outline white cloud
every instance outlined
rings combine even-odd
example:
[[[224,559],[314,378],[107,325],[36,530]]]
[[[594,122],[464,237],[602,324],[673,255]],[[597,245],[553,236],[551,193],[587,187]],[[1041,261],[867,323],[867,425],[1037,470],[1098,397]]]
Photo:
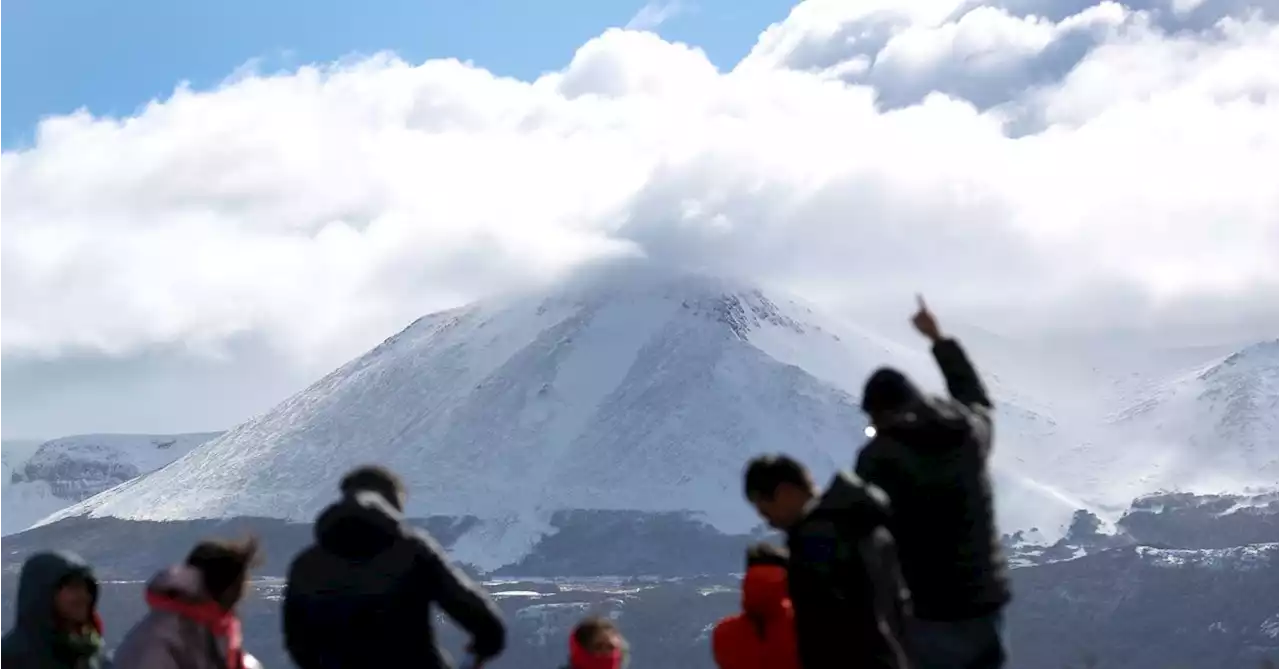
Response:
[[[1159,319],[1185,324],[1189,313],[1236,323],[1275,322],[1280,183],[1275,20],[1242,14],[1171,35],[1150,13],[1109,3],[1048,18],[938,0],[926,3],[807,2],[763,34],[753,54],[730,72],[717,71],[701,51],[642,32],[612,30],[585,44],[566,68],[532,83],[502,78],[452,60],[410,65],[388,55],[270,77],[243,75],[210,92],[181,91],[125,120],[72,115],[43,122],[34,147],[2,156],[4,355],[57,355],[80,348],[124,355],[160,344],[212,349],[237,336],[262,337],[286,354],[327,364],[339,362],[424,312],[559,273],[605,255],[643,252],[670,262],[745,275],[868,308],[924,290],[941,309],[1037,327],[1143,325]]]
[[[629,30],[646,31],[652,31],[684,11],[685,7],[683,3],[676,0],[648,2],[626,23],[625,28]]]

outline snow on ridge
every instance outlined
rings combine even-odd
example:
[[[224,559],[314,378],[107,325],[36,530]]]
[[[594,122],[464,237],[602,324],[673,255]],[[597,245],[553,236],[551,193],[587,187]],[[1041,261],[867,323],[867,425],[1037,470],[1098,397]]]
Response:
[[[3,487],[3,534],[12,534],[26,529],[40,519],[168,464],[215,437],[219,433],[190,433],[169,435],[137,434],[92,434],[68,436],[43,442],[25,457],[7,464]]]
[[[1275,445],[1280,439],[1276,341],[1257,343],[1188,367],[1155,383],[1146,393],[1107,418],[1099,440],[1105,439],[1098,449],[1091,444],[1081,448],[1077,460],[1086,463],[1092,471],[1101,472],[1096,488],[1100,504],[1106,495],[1133,498],[1155,490],[1170,489],[1201,494],[1240,492],[1252,487],[1276,489],[1280,464]],[[1110,481],[1105,472],[1124,472],[1125,478]]]
[[[1160,567],[1179,567],[1187,565],[1210,568],[1222,568],[1229,567],[1235,570],[1255,569],[1272,566],[1280,552],[1280,543],[1268,542],[1227,548],[1211,549],[1169,549],[1146,546],[1137,546],[1133,549],[1137,555],[1148,560],[1154,565]]]
[[[1212,511],[1218,516],[1224,516],[1243,511],[1256,510],[1265,512],[1280,501],[1280,489],[1270,489],[1254,487],[1246,487],[1237,492],[1220,491],[1209,493],[1197,493],[1193,491],[1177,490],[1160,490],[1136,498],[1126,513],[1131,514],[1146,513],[1157,514],[1176,509],[1204,509]]]
[[[507,591],[495,590],[490,592],[491,597],[497,599],[515,598],[530,599],[536,599],[554,595],[559,593],[548,593],[525,590],[511,590]]]
[[[411,499],[434,515],[475,515],[483,519],[475,533],[495,534],[495,521],[507,527],[501,534],[520,547],[538,534],[512,530],[512,517],[545,526],[546,509],[598,507],[597,498],[608,508],[645,508],[657,496],[659,510],[709,511],[722,519],[727,509],[703,509],[687,476],[673,476],[669,466],[657,474],[677,489],[677,505],[665,504],[664,496],[594,484],[612,474],[578,464],[595,458],[579,436],[589,431],[604,439],[601,414],[616,413],[620,384],[633,378],[636,356],[649,353],[649,365],[659,365],[678,348],[695,349],[683,362],[701,372],[701,379],[673,378],[674,391],[691,380],[701,384],[730,365],[716,369],[724,342],[707,343],[728,329],[737,336],[767,320],[769,327],[796,327],[769,310],[758,292],[750,305],[737,293],[725,294],[726,283],[701,278],[650,283],[616,295],[608,291],[582,290],[541,300],[499,300],[420,321],[257,420],[233,430],[178,467],[165,470],[126,491],[74,508],[53,518],[82,514],[161,518],[263,514],[307,520],[333,493],[314,481],[335,480],[345,469],[368,459],[388,463],[410,481]],[[238,482],[245,478],[271,481],[245,494]],[[368,436],[368,421],[396,427]],[[529,503],[530,488],[552,499]],[[567,481],[557,468],[588,475]],[[683,336],[699,342],[703,348],[678,346]],[[413,402],[396,401],[406,387]],[[495,415],[515,425],[495,427]],[[456,481],[471,478],[461,496]],[[740,458],[729,471],[736,477]],[[493,474],[477,481],[476,472]]]
[[[1261,631],[1266,635],[1274,639],[1280,636],[1280,615],[1273,615],[1262,623],[1260,627]]]
[[[69,485],[59,496],[80,500],[170,463],[217,436],[220,432],[192,432],[192,434],[166,435],[138,435],[110,434],[65,436],[41,444],[18,472],[14,472],[14,482],[42,480]]]
[[[398,471],[409,486],[409,516],[470,516],[479,520],[450,547],[457,557],[485,570],[516,562],[549,533],[552,513],[569,509],[684,512],[723,532],[744,532],[758,522],[740,494],[740,469],[747,458],[762,451],[789,451],[810,465],[820,480],[852,462],[865,423],[855,399],[868,372],[889,363],[940,390],[942,383],[925,346],[908,348],[828,316],[797,299],[729,279],[634,269],[572,281],[550,292],[532,290],[425,316],[265,414],[226,433],[170,466],[54,514],[41,522],[82,515],[158,520],[258,516],[308,521],[336,495],[336,481],[352,466],[376,461]],[[1076,508],[1092,508],[1071,478],[1048,481],[1077,455],[1052,416],[1003,402],[998,409],[1001,439],[994,455],[998,511],[1003,531],[1037,527],[1049,542],[1062,533]],[[1116,471],[1085,462],[1078,471]]]

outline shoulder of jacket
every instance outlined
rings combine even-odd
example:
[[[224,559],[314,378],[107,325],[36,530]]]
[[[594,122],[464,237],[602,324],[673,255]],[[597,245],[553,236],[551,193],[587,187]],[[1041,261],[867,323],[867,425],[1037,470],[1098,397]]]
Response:
[[[309,545],[294,556],[290,561],[288,570],[291,574],[296,570],[303,569],[319,555],[323,553],[324,549],[314,543]]]
[[[174,612],[169,611],[151,610],[139,625],[138,630],[148,632],[153,636],[159,636],[171,630],[183,635],[188,635],[194,633],[210,633],[207,627],[192,619]]]
[[[403,525],[400,541],[403,545],[409,546],[419,553],[424,553],[431,557],[443,560],[446,555],[446,551],[432,535],[424,529],[408,525]]]
[[[795,534],[797,539],[825,538],[838,536],[839,530],[835,519],[831,517],[829,510],[818,507],[806,518],[801,522]]]
[[[824,567],[837,556],[842,540],[839,529],[834,521],[828,518],[810,516],[798,530],[793,538],[791,549],[793,558],[792,564],[798,566],[802,564],[807,568]]]

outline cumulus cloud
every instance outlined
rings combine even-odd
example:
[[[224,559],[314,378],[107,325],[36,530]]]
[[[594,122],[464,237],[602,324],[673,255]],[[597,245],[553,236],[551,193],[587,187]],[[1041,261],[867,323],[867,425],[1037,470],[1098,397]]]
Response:
[[[643,32],[613,29],[582,46],[564,69],[524,83],[449,59],[409,65],[390,54],[270,76],[242,75],[212,91],[180,90],[127,119],[100,118],[81,113],[45,120],[32,147],[2,155],[4,355],[50,357],[83,350],[125,355],[159,345],[214,351],[235,337],[256,337],[301,360],[338,362],[419,315],[485,294],[553,277],[597,259],[630,254],[780,285],[841,305],[871,309],[921,290],[955,313],[1034,328],[1123,327],[1211,318],[1238,323],[1275,322],[1280,188],[1275,16],[1243,2],[1207,0],[1196,5],[970,6],[948,0],[909,3],[809,1],[763,32],[755,49],[737,67],[721,72],[700,50]]]

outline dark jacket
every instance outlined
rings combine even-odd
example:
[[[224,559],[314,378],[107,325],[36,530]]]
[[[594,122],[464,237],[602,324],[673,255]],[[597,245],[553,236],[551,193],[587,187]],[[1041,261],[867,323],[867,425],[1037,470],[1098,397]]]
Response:
[[[78,556],[65,552],[44,552],[33,555],[23,564],[19,579],[16,609],[16,624],[3,637],[0,664],[7,669],[98,669],[109,666],[102,650],[102,627],[96,612],[98,583],[89,565]],[[74,576],[80,577],[87,583],[94,602],[93,624],[88,629],[72,634],[57,629],[54,610],[54,595],[64,580]]]
[[[316,543],[296,557],[290,568],[283,607],[284,640],[291,657],[301,669],[337,669],[387,666],[450,667],[449,661],[436,644],[432,623],[432,604],[437,604],[472,637],[472,650],[479,659],[500,655],[505,645],[505,630],[499,611],[487,595],[463,573],[449,564],[443,551],[429,535],[404,523],[400,513],[377,493],[362,493],[339,501],[322,512],[315,525]]]
[[[878,425],[875,436],[858,455],[855,472],[887,493],[894,507],[890,528],[896,540],[904,574],[911,590],[916,618],[928,620],[959,620],[985,615],[1000,609],[1010,598],[1005,566],[995,525],[991,485],[987,462],[992,443],[991,403],[977,374],[961,347],[953,339],[936,342],[932,350],[945,378],[951,399],[928,397],[913,390],[917,396],[886,425]]]
[[[893,539],[885,527],[888,516],[887,500],[881,491],[844,472],[838,473],[822,496],[814,501],[803,519],[788,531],[788,547],[791,556],[788,570],[789,590],[794,613],[800,664],[805,669],[858,666],[876,669],[904,669],[906,665],[901,640],[902,629],[909,610],[908,594],[897,565]]]

